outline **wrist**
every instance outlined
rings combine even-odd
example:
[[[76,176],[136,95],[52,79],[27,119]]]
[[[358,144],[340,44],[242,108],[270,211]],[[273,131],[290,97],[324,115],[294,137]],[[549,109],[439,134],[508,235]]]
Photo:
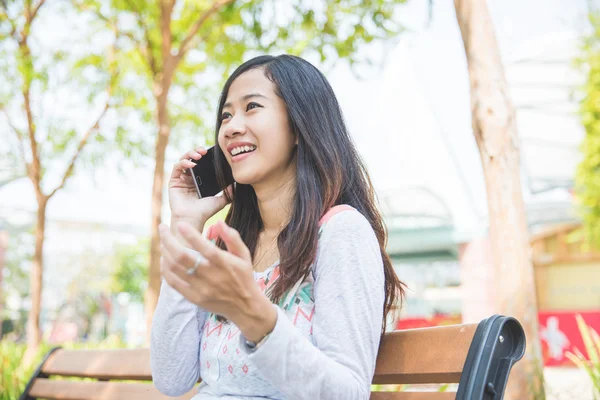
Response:
[[[177,235],[176,227],[177,223],[182,222],[186,222],[190,224],[196,229],[201,232],[202,232],[203,228],[204,228],[205,222],[204,220],[199,218],[185,217],[172,216],[171,219],[171,225],[170,223],[171,230],[173,234]]]
[[[275,327],[277,319],[277,311],[269,299],[260,291],[258,296],[241,309],[241,313],[233,322],[239,327],[242,334],[248,341],[256,343],[272,332]]]

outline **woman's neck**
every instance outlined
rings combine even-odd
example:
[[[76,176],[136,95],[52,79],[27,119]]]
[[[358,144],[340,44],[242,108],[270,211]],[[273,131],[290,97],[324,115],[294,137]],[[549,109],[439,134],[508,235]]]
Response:
[[[295,194],[295,173],[292,176],[285,179],[281,179],[279,184],[275,185],[257,185],[254,187],[257,198],[260,213],[265,233],[269,236],[273,236],[278,235],[281,230],[286,226],[290,219],[293,207],[293,201]]]

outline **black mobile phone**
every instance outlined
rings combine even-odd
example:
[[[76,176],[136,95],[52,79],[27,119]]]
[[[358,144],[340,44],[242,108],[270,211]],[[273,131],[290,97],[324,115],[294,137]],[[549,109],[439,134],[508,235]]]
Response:
[[[207,153],[199,160],[190,160],[197,164],[190,170],[196,189],[199,198],[209,197],[217,194],[234,182],[233,177],[229,166],[225,161],[225,186],[221,187],[217,181],[216,172],[214,150],[214,146],[207,150]]]

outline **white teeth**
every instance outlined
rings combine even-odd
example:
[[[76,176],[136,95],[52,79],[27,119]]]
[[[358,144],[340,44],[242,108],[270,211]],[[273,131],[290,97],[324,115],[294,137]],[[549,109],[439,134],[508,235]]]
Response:
[[[257,148],[254,146],[242,146],[240,147],[234,148],[231,152],[232,155],[234,156],[239,154],[243,152],[246,152],[255,150]]]

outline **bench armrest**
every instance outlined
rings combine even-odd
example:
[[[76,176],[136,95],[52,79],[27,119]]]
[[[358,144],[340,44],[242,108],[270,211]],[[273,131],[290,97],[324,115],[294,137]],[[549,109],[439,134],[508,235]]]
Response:
[[[456,398],[461,399],[475,399],[491,398],[502,400],[512,366],[523,357],[526,345],[525,333],[521,325],[515,318],[498,315],[493,315],[479,323],[468,352],[461,377]]]
[[[20,400],[32,400],[32,397],[28,395],[30,391],[37,378],[47,378],[48,376],[42,372],[44,366],[53,353],[63,347],[60,346],[50,349],[32,375],[19,399]]]

